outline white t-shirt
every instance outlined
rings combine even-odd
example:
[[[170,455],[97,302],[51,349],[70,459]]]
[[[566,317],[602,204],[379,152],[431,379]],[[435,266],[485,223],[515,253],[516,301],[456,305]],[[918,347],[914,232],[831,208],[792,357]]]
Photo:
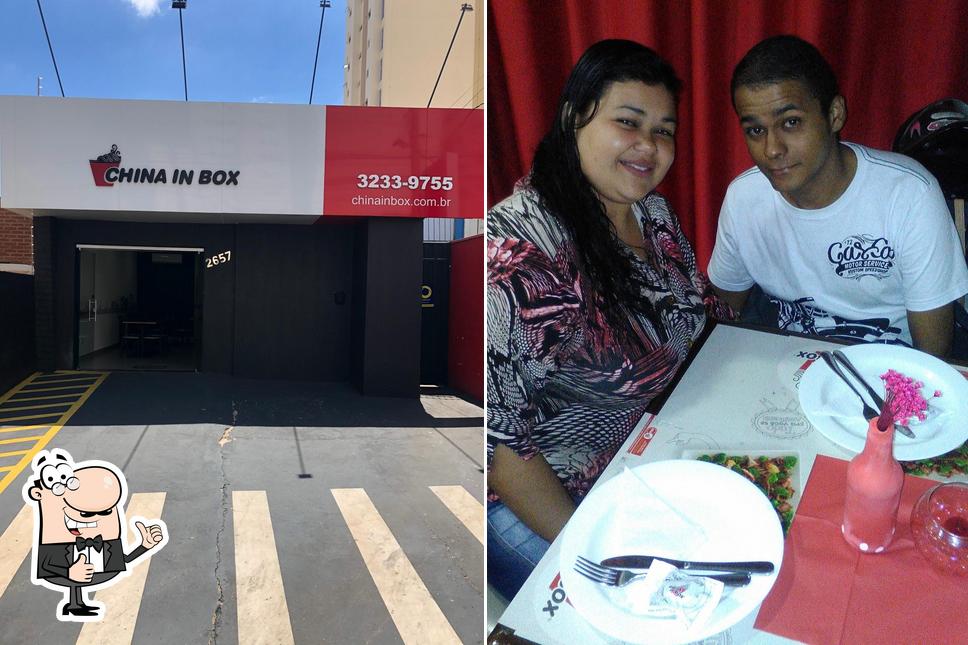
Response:
[[[906,156],[847,143],[857,157],[857,172],[845,192],[830,206],[811,210],[798,208],[788,203],[755,166],[740,175],[730,184],[720,213],[716,243],[707,272],[712,283],[727,291],[744,291],[757,283],[779,307],[778,327],[792,331],[875,342],[912,342],[905,311],[924,311],[940,307],[968,293],[968,269],[952,219],[937,181],[923,166]]]

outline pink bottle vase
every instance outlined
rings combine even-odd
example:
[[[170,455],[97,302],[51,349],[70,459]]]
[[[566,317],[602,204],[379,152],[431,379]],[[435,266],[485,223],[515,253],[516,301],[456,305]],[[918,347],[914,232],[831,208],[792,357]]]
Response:
[[[842,532],[847,542],[865,553],[882,553],[893,539],[903,479],[902,469],[893,455],[894,426],[892,422],[885,431],[878,430],[876,417],[870,421],[864,450],[850,461],[847,471],[846,494]]]

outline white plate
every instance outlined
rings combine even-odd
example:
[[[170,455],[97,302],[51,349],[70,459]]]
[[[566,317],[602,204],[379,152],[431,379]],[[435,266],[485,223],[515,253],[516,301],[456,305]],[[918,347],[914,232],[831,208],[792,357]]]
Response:
[[[730,456],[753,457],[754,459],[760,457],[772,458],[793,456],[797,459],[796,464],[789,470],[792,481],[793,493],[788,501],[795,511],[798,506],[801,495],[801,482],[800,471],[801,459],[798,451],[790,450],[751,450],[747,448],[738,448],[734,449],[725,449],[707,450],[687,449],[682,451],[682,459],[696,459],[704,455],[715,455],[721,453]]]
[[[571,603],[588,622],[607,635],[634,643],[679,644],[703,639],[728,629],[757,609],[774,584],[782,561],[783,538],[778,518],[768,499],[746,478],[718,465],[692,460],[671,460],[648,463],[617,475],[600,485],[581,503],[564,529],[559,563],[563,586]],[[634,592],[635,583],[619,591],[592,582],[573,570],[578,555],[597,562],[609,557],[632,554],[655,555],[681,559],[712,561],[738,561],[769,560],[776,566],[773,575],[755,575],[747,587],[727,588],[708,622],[689,632],[672,621],[638,616],[616,604],[610,594]],[[679,539],[660,534],[664,527],[695,524],[704,538]],[[654,503],[657,497],[670,507],[666,514],[636,515],[634,505]]]
[[[914,440],[896,432],[894,438],[894,456],[900,460],[913,460],[930,458],[947,452],[962,445],[968,438],[968,381],[958,371],[934,356],[906,347],[878,344],[863,344],[846,347],[841,350],[850,360],[871,387],[883,395],[884,385],[880,376],[891,369],[924,383],[921,393],[929,402],[929,413],[925,421],[912,423],[910,427],[915,435]],[[804,414],[823,435],[835,443],[855,453],[863,450],[869,423],[863,419],[861,402],[824,362],[818,360],[809,367],[800,382],[799,397]],[[942,392],[942,397],[931,397],[936,389]]]

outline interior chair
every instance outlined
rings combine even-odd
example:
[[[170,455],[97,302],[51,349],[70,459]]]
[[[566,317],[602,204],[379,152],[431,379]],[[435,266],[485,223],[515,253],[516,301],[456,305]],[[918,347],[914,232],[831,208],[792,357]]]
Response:
[[[119,323],[121,327],[120,346],[121,355],[126,356],[130,354],[133,348],[136,352],[140,350],[141,342],[141,338],[138,326],[133,326],[125,324],[123,320]]]
[[[166,349],[165,337],[163,333],[157,325],[145,331],[142,337],[143,350],[145,354],[164,354]]]

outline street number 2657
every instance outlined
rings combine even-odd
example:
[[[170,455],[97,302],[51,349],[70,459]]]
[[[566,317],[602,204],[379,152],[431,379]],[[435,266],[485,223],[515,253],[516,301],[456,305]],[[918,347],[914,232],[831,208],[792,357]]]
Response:
[[[224,263],[230,261],[231,257],[231,251],[226,251],[205,259],[206,264],[206,268],[211,268],[219,264]]]

